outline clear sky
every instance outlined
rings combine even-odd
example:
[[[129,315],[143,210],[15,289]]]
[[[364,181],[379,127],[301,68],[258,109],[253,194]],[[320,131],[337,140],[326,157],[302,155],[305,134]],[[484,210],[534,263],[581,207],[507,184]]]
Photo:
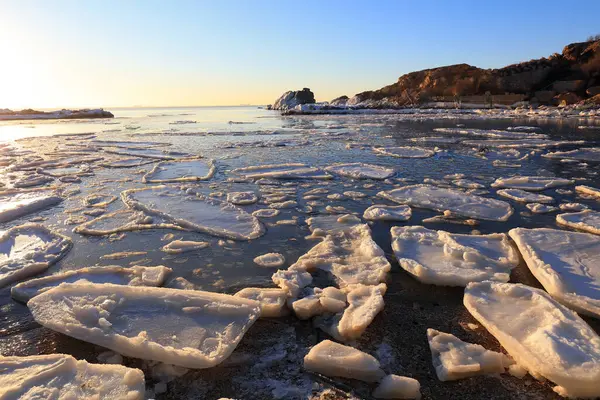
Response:
[[[528,0],[478,1],[422,0],[417,1],[251,0],[162,1],[106,0],[0,0],[0,108],[158,106],[269,104],[286,90],[311,87],[318,100],[329,100],[343,94],[351,95],[393,83],[401,74],[421,69],[464,62],[484,68],[497,67],[558,52],[568,43],[585,40],[589,35],[600,33],[600,0],[580,1]]]

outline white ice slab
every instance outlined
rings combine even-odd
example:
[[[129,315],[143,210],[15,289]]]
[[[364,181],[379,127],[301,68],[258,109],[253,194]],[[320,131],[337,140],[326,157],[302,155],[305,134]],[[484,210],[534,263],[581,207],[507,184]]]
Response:
[[[507,203],[503,201],[469,194],[461,191],[428,185],[411,185],[392,190],[379,192],[377,196],[402,204],[407,204],[414,207],[430,209],[443,212],[448,210],[450,212],[457,215],[476,219],[498,221],[505,221],[512,215],[513,211],[512,207]]]
[[[331,377],[340,377],[361,380],[367,382],[376,382],[383,378],[385,374],[380,368],[379,362],[372,356],[368,354],[349,346],[342,345],[329,340],[325,340],[314,346],[304,358],[304,366],[307,370],[315,372]]]
[[[157,183],[180,182],[201,181],[210,179],[214,175],[216,168],[213,160],[197,159],[183,160],[165,161],[157,163],[152,170],[143,176],[142,181],[145,183]]]
[[[550,203],[554,202],[554,198],[545,195],[527,192],[527,191],[519,189],[502,189],[497,191],[497,194],[504,197],[520,202],[527,203],[532,203],[536,202],[541,203]]]
[[[167,151],[165,150],[150,148],[122,148],[117,147],[113,148],[105,148],[104,151],[108,153],[129,156],[153,159],[162,160],[170,160],[190,158],[194,157],[194,155],[185,153]]]
[[[544,228],[532,229],[517,228],[510,231],[509,235],[516,243],[527,265],[533,274],[549,293],[560,302],[579,312],[594,316],[600,317],[600,237],[592,234]]]
[[[439,132],[451,134],[455,134],[494,138],[509,139],[543,139],[547,138],[547,135],[533,132],[526,132],[507,130],[484,129],[462,128],[448,128],[444,127],[442,128],[434,128],[434,132]]]
[[[30,280],[17,284],[11,288],[11,295],[14,299],[25,303],[35,296],[63,283],[87,282],[92,283],[108,283],[124,285],[141,286],[161,286],[172,269],[164,266],[147,267],[143,266],[135,266],[130,268],[126,268],[118,266],[103,266],[101,267],[89,267],[76,270],[71,270],[40,278]]]
[[[597,198],[600,199],[600,189],[588,186],[582,185],[578,185],[580,186],[575,186],[576,193],[577,192],[583,194],[592,196]]]
[[[210,246],[210,243],[203,241],[189,241],[175,240],[162,247],[161,251],[171,254],[180,254],[200,250]]]
[[[600,235],[600,212],[589,210],[573,213],[560,214],[555,217],[558,224],[581,230],[595,234]]]
[[[74,228],[74,232],[84,235],[99,236],[111,235],[117,233],[141,230],[154,229],[169,229],[184,230],[184,228],[173,223],[167,223],[159,217],[149,216],[140,211],[129,209],[123,209],[110,213],[104,214],[99,217],[84,223]]]
[[[392,248],[401,267],[417,279],[424,283],[445,286],[466,286],[469,282],[489,280],[505,282],[509,281],[511,269],[517,266],[519,261],[518,254],[505,234],[475,235],[452,234],[444,231],[429,230],[421,226],[409,226],[405,227],[392,227],[391,231],[392,239]]]
[[[464,304],[467,309],[500,343],[517,363],[535,377],[544,377],[559,385],[553,389],[563,396],[595,398],[600,395],[600,337],[574,312],[555,301],[544,291],[519,284],[484,282],[469,284],[465,291]]]
[[[247,205],[257,203],[258,199],[257,195],[251,191],[246,191],[242,192],[231,192],[227,194],[227,201],[235,205]]]
[[[325,168],[325,171],[338,175],[355,179],[376,179],[380,180],[388,178],[394,175],[395,171],[393,168],[389,168],[377,165],[361,163],[347,163],[345,164],[336,164]]]
[[[481,345],[465,342],[450,334],[431,329],[427,329],[427,337],[432,356],[432,360],[437,376],[440,381],[451,381],[484,374],[503,373],[510,365],[514,363],[511,359],[502,353],[488,350]]]
[[[317,268],[331,273],[341,288],[354,284],[375,285],[385,281],[386,275],[392,267],[387,260],[384,252],[371,237],[371,232],[367,224],[354,225],[346,230],[340,231],[326,236],[323,241],[315,246],[297,260],[288,270],[312,272]]]
[[[107,168],[131,168],[138,167],[156,162],[158,160],[143,158],[125,158],[123,159],[110,160],[100,163],[99,162],[99,166]]]
[[[260,315],[260,307],[258,302],[228,295],[201,291],[106,284],[63,284],[31,299],[27,304],[37,322],[51,329],[85,341],[106,347],[125,356],[148,359],[189,368],[209,368],[217,365],[227,358],[235,348],[245,333]]]
[[[362,221],[357,217],[351,214],[345,214],[341,215],[319,215],[306,220],[310,230],[314,236],[325,236],[325,235],[342,231],[347,230],[357,225],[362,224]]]
[[[333,327],[333,336],[345,340],[343,341],[358,339],[372,322],[378,313],[384,309],[384,303],[383,296],[387,290],[387,286],[383,283],[375,286],[360,285],[356,285],[351,289],[347,295],[347,301],[349,305],[343,312],[337,326]],[[339,319],[335,318],[336,322]]]
[[[543,214],[553,212],[559,210],[557,207],[545,204],[539,203],[529,203],[525,206],[534,214]]]
[[[235,294],[235,296],[257,301],[260,303],[261,317],[267,318],[280,317],[288,314],[289,310],[286,305],[286,301],[288,296],[286,290],[275,288],[244,288]]]
[[[383,378],[377,388],[373,391],[372,396],[378,399],[400,399],[421,400],[420,383],[415,379],[407,377],[395,375],[388,375]]]
[[[23,357],[12,356],[4,357],[0,356],[0,399],[11,399],[117,399],[142,400],[145,396],[145,384],[143,372],[139,369],[129,368],[119,365],[110,365],[92,364],[65,354],[52,354]]]
[[[256,166],[252,166],[235,169],[231,172],[236,174],[241,175],[247,178],[257,179],[266,178],[291,179],[331,179],[332,176],[318,168],[299,163],[288,163],[284,164],[276,164]]]
[[[135,189],[127,190],[121,193],[121,198],[127,206],[164,219],[189,230],[197,231],[217,236],[240,240],[250,240],[262,236],[265,232],[265,228],[257,218],[228,203],[217,200],[189,190],[180,190],[168,188],[164,186],[156,186],[145,189]]]
[[[0,287],[42,272],[65,256],[72,247],[71,239],[38,224],[26,224],[11,228],[0,235]]]
[[[363,214],[363,218],[366,220],[373,220],[396,221],[405,221],[409,220],[412,214],[411,208],[406,205],[395,206],[381,205],[373,205],[366,209]]]
[[[57,204],[61,202],[62,198],[53,194],[46,194],[42,192],[38,193],[34,192],[29,192],[27,193],[21,193],[10,195],[0,196],[0,222],[7,222],[16,219],[20,217],[46,208]]]
[[[419,147],[407,146],[390,146],[388,147],[374,147],[372,148],[374,152],[380,154],[400,158],[427,158],[431,157],[435,155],[435,151],[428,149]]]
[[[491,186],[495,188],[504,188],[519,189],[531,191],[540,191],[559,186],[569,185],[574,183],[574,181],[568,179],[551,177],[531,176],[513,176],[515,177],[502,178],[498,178]]]
[[[254,258],[254,263],[260,266],[265,267],[278,267],[282,266],[285,262],[285,258],[282,254],[278,253],[268,253],[261,255]]]
[[[585,161],[600,162],[600,147],[594,148],[584,148],[568,151],[562,151],[547,153],[543,157],[555,159],[570,159],[574,160]]]

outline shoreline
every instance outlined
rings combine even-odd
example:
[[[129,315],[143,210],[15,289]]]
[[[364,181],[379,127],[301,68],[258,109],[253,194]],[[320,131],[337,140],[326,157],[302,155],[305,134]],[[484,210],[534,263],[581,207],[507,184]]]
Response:
[[[34,110],[30,110],[14,111],[6,109],[4,110],[0,110],[0,121],[36,120],[49,120],[72,119],[103,119],[114,118],[114,115],[110,112],[103,109],[86,109],[72,110],[64,109],[56,111],[47,112]]]

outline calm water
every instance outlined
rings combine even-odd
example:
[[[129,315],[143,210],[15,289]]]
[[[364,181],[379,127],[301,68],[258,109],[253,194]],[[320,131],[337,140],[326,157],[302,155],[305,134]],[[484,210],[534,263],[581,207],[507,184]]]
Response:
[[[141,175],[152,168],[152,164],[130,169],[107,169],[92,165],[94,176],[84,178],[81,184],[63,184],[66,190],[78,187],[82,193],[67,198],[58,206],[0,225],[3,230],[29,221],[34,217],[45,217],[44,224],[71,237],[75,245],[65,258],[49,269],[48,274],[95,265],[166,265],[174,270],[172,276],[182,276],[205,290],[233,293],[245,286],[273,286],[270,279],[273,269],[259,267],[253,263],[254,257],[269,252],[281,252],[288,259],[284,269],[317,243],[305,238],[309,233],[304,219],[325,213],[326,205],[341,206],[360,215],[371,204],[390,204],[375,197],[376,192],[401,186],[403,178],[417,184],[428,178],[439,180],[448,174],[463,173],[467,178],[487,186],[497,178],[516,174],[567,177],[589,186],[600,187],[600,167],[592,162],[567,164],[540,157],[546,150],[538,152],[522,163],[522,168],[497,168],[488,160],[478,157],[469,147],[458,144],[437,145],[448,153],[427,159],[403,159],[377,155],[368,148],[346,148],[349,143],[373,146],[415,145],[409,138],[442,135],[432,130],[437,127],[453,127],[463,123],[467,128],[500,129],[517,125],[540,126],[552,139],[583,140],[593,146],[600,137],[600,131],[576,129],[581,121],[490,120],[447,118],[440,120],[389,115],[369,116],[313,116],[283,117],[275,112],[249,107],[216,107],[208,108],[115,109],[115,119],[90,121],[0,122],[0,142],[20,139],[16,145],[40,154],[65,151],[65,143],[78,144],[86,140],[71,140],[55,135],[88,133],[96,135],[96,139],[163,142],[171,145],[168,149],[216,159],[217,173],[209,182],[195,184],[201,192],[261,191],[255,183],[236,183],[227,181],[232,169],[246,166],[288,162],[301,162],[323,168],[335,162],[364,162],[393,167],[397,172],[395,179],[383,182],[365,180],[357,181],[338,177],[330,181],[296,181],[299,208],[282,210],[278,217],[265,219],[267,234],[250,242],[235,242],[199,233],[162,230],[152,230],[128,233],[120,240],[111,241],[106,237],[90,237],[72,233],[73,225],[65,225],[66,218],[82,215],[83,200],[88,194],[98,193],[118,196],[125,189],[143,187]],[[52,332],[35,324],[26,307],[11,300],[8,287],[0,290],[0,355],[22,355],[66,352],[93,361],[100,348]],[[194,379],[204,382],[200,389],[188,377],[175,381],[167,398],[236,396],[242,393],[239,398],[263,398],[276,397],[269,386],[262,392],[245,381],[230,377],[245,373],[242,366],[223,374],[231,378],[224,383],[207,372],[198,372]],[[533,216],[523,204],[504,199],[511,203],[516,213],[505,223],[484,222],[475,228],[482,233],[505,232],[514,227],[556,227],[554,213]],[[272,328],[257,324],[244,340],[243,348],[264,340],[265,330],[274,329],[287,337],[286,329],[293,325],[298,344],[315,334],[309,322],[299,322],[290,317],[287,322]],[[366,198],[330,201],[323,197],[307,214],[302,193],[323,186],[332,194],[351,190],[366,193]],[[175,239],[206,241],[212,246],[197,252],[169,256],[159,249],[168,242],[164,236],[171,232]],[[426,298],[429,291],[442,290],[415,283],[394,262],[391,282],[401,282]],[[371,226],[375,240],[391,258],[389,228],[397,223],[375,222]],[[598,210],[599,203],[573,194],[560,194],[552,189],[544,192],[560,202],[579,202]],[[118,260],[102,260],[101,256],[120,251],[143,251],[147,254]],[[280,381],[306,388],[300,382],[313,382],[314,377],[300,377],[301,373],[295,370],[293,377],[277,377]],[[471,232],[473,227],[450,224],[435,224],[427,227],[463,233]],[[418,225],[422,219],[439,214],[432,211],[414,209],[410,224]],[[443,293],[451,304],[460,304],[460,291],[449,290]],[[297,219],[297,226],[274,225],[277,220]],[[459,305],[449,311],[449,319],[463,315]],[[261,203],[242,207],[248,212],[267,207]],[[108,211],[115,211],[125,206],[118,200],[108,206]],[[398,352],[396,369],[408,364]],[[390,327],[372,328],[381,334],[380,342]],[[431,373],[430,371],[394,371],[415,375]],[[388,304],[400,301],[391,295],[385,299]],[[272,375],[265,373],[250,377],[265,379]],[[539,386],[540,393],[551,395],[544,386]],[[424,350],[422,357],[428,361],[430,355]],[[433,390],[429,398],[441,398]],[[527,274],[526,267],[520,266],[522,276]],[[367,392],[358,385],[359,396]],[[495,189],[485,196],[496,197]],[[577,146],[564,146],[561,150],[573,149]],[[291,365],[299,360],[295,358],[287,361]],[[298,355],[304,351],[299,344]],[[127,365],[137,365],[133,359]]]

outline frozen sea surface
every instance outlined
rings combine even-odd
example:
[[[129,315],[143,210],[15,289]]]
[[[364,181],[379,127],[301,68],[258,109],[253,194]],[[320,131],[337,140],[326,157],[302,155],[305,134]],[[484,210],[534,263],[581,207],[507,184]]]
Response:
[[[414,226],[460,234],[506,233],[516,227],[570,230],[556,223],[556,212],[534,215],[525,203],[499,195],[491,184],[499,178],[518,176],[569,179],[575,183],[534,192],[555,199],[552,204],[579,203],[599,212],[600,200],[592,194],[575,190],[575,185],[600,189],[600,165],[589,158],[549,158],[543,154],[599,147],[598,130],[576,128],[596,123],[590,119],[493,118],[483,113],[443,113],[287,116],[254,107],[208,108],[114,109],[114,120],[25,121],[0,122],[1,177],[0,193],[5,200],[25,191],[26,196],[59,196],[62,200],[0,224],[2,232],[26,223],[37,223],[72,239],[74,245],[66,256],[33,279],[93,266],[164,266],[173,270],[167,280],[181,278],[203,291],[234,294],[245,288],[273,288],[273,270],[254,263],[256,257],[275,252],[285,257],[281,269],[286,269],[322,240],[311,233],[306,221],[312,217],[329,217],[326,222],[351,213],[369,224],[373,239],[391,262],[383,308],[352,347],[376,357],[385,373],[418,379],[424,399],[446,399],[451,391],[460,399],[559,399],[549,383],[502,374],[498,377],[479,376],[459,381],[460,385],[438,381],[425,336],[428,328],[450,333],[462,341],[484,346],[488,350],[506,353],[490,333],[475,320],[463,306],[463,289],[422,284],[404,271],[393,257],[390,230],[393,226]],[[212,369],[183,371],[125,356],[123,365],[143,370],[147,388],[156,399],[216,398],[257,399],[305,399],[331,388],[334,398],[370,398],[375,385],[306,372],[302,360],[312,346],[330,337],[307,320],[302,322],[291,313],[285,317],[257,319],[228,359]],[[366,221],[361,216],[372,205],[396,206],[400,204],[375,196],[380,192],[423,184],[508,203],[514,211],[505,221],[479,220],[476,226],[451,212],[427,225],[422,220],[441,215],[446,210],[412,207],[407,221],[382,220]],[[23,356],[63,353],[94,363],[106,349],[45,328],[35,322],[26,306],[11,299],[10,286],[0,289],[0,355]],[[142,179],[163,160],[143,157],[170,153],[206,161],[206,168],[179,171],[156,169],[171,179],[183,175],[206,176],[214,159],[214,175],[205,181],[164,182],[164,191],[135,191],[138,211],[132,212],[123,201],[122,191],[155,187]],[[375,174],[332,174],[330,179],[302,179],[253,178],[231,171],[264,165],[303,164],[311,171],[327,171],[327,167],[358,163],[382,167],[376,171],[394,171],[388,178]],[[420,147],[434,154],[427,158],[396,158],[371,150]],[[522,261],[510,274],[510,282],[542,287]],[[175,241],[208,243],[197,251],[165,252],[162,248]],[[252,192],[258,202],[226,207],[229,193]],[[312,285],[323,288],[337,284],[327,271],[317,270]],[[34,186],[19,189],[11,183],[20,180],[37,184],[38,168],[56,172]],[[548,139],[511,132],[508,127],[533,126]],[[596,332],[600,332],[600,320],[584,318]],[[272,217],[263,210],[278,210]],[[176,161],[162,164],[180,166]]]

